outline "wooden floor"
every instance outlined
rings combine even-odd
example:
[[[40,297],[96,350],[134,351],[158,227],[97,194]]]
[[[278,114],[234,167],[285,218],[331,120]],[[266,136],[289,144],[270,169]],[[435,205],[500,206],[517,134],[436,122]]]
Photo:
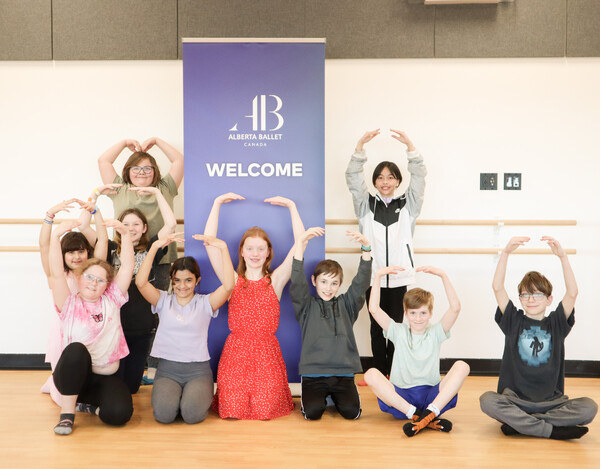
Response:
[[[151,386],[144,386],[134,398],[135,411],[131,421],[120,429],[101,424],[96,416],[77,414],[74,433],[66,437],[56,436],[52,430],[58,418],[59,410],[39,389],[49,373],[38,371],[0,371],[0,468],[93,468],[120,467],[131,468],[162,467],[292,467],[315,468],[357,467],[366,468],[378,467],[493,468],[600,468],[600,420],[591,424],[589,433],[580,440],[564,442],[524,437],[506,437],[501,434],[499,424],[481,413],[477,399],[482,392],[495,388],[497,378],[469,377],[460,393],[458,407],[445,415],[455,424],[450,434],[427,430],[409,440],[401,431],[402,422],[380,412],[375,398],[368,388],[360,388],[363,411],[361,419],[348,422],[332,410],[327,412],[320,421],[306,422],[299,411],[299,399],[295,398],[296,409],[291,415],[271,421],[244,421],[222,420],[212,413],[202,424],[188,425],[180,421],[170,425],[162,425],[154,421],[150,404]],[[588,396],[600,403],[600,379],[567,379],[567,392],[571,397]]]

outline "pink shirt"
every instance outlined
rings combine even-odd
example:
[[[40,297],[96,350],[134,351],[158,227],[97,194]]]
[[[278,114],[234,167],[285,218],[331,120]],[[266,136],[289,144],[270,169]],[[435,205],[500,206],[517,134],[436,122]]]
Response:
[[[69,343],[78,342],[84,344],[90,353],[93,366],[100,367],[113,363],[128,355],[129,351],[120,322],[120,307],[129,300],[127,293],[123,294],[115,283],[111,282],[101,298],[94,303],[86,302],[76,294],[72,293],[63,304],[62,312],[58,312],[61,323],[61,341],[63,350]]]

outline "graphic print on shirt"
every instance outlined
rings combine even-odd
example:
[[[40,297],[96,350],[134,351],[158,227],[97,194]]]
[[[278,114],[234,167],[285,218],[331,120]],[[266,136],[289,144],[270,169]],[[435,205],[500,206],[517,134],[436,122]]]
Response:
[[[530,328],[523,330],[518,340],[518,344],[519,354],[522,360],[526,362],[529,366],[533,366],[537,367],[548,362],[549,360],[552,347],[551,336],[547,331],[543,330],[538,326],[531,326]]]

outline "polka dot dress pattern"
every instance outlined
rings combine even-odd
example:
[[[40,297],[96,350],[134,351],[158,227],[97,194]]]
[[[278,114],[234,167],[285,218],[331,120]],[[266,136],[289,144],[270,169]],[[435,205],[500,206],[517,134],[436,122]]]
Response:
[[[212,408],[223,418],[232,418],[250,420],[266,420],[287,415],[293,410],[294,406],[288,384],[287,374],[279,343],[275,335],[279,322],[279,302],[272,286],[266,277],[256,281],[250,281],[239,277],[230,300],[228,321],[231,332],[225,343],[220,360],[217,377],[217,389]]]

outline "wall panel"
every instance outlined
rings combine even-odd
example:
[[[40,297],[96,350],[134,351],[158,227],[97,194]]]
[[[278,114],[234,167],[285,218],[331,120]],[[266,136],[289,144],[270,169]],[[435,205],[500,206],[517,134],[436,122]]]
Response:
[[[177,0],[53,0],[52,5],[54,60],[156,60],[177,58]]]
[[[600,56],[600,2],[597,0],[569,0],[567,4],[567,30],[566,55],[573,57],[587,57],[592,56],[596,57]]]
[[[258,38],[281,37],[305,37],[304,18],[304,2],[299,0],[255,0],[251,1],[243,0],[179,0],[178,4],[179,26],[179,38],[206,37],[249,37]],[[179,44],[179,57],[181,57],[181,44]]]
[[[0,60],[52,60],[51,21],[51,0],[0,0]]]
[[[410,4],[406,1],[390,0],[306,0],[306,35],[313,37],[327,37],[326,58],[390,58],[433,57],[434,9],[420,4]]]
[[[503,3],[496,5],[474,5],[436,6],[435,57],[563,57],[565,52],[566,16],[566,0],[516,0],[512,3]]]

